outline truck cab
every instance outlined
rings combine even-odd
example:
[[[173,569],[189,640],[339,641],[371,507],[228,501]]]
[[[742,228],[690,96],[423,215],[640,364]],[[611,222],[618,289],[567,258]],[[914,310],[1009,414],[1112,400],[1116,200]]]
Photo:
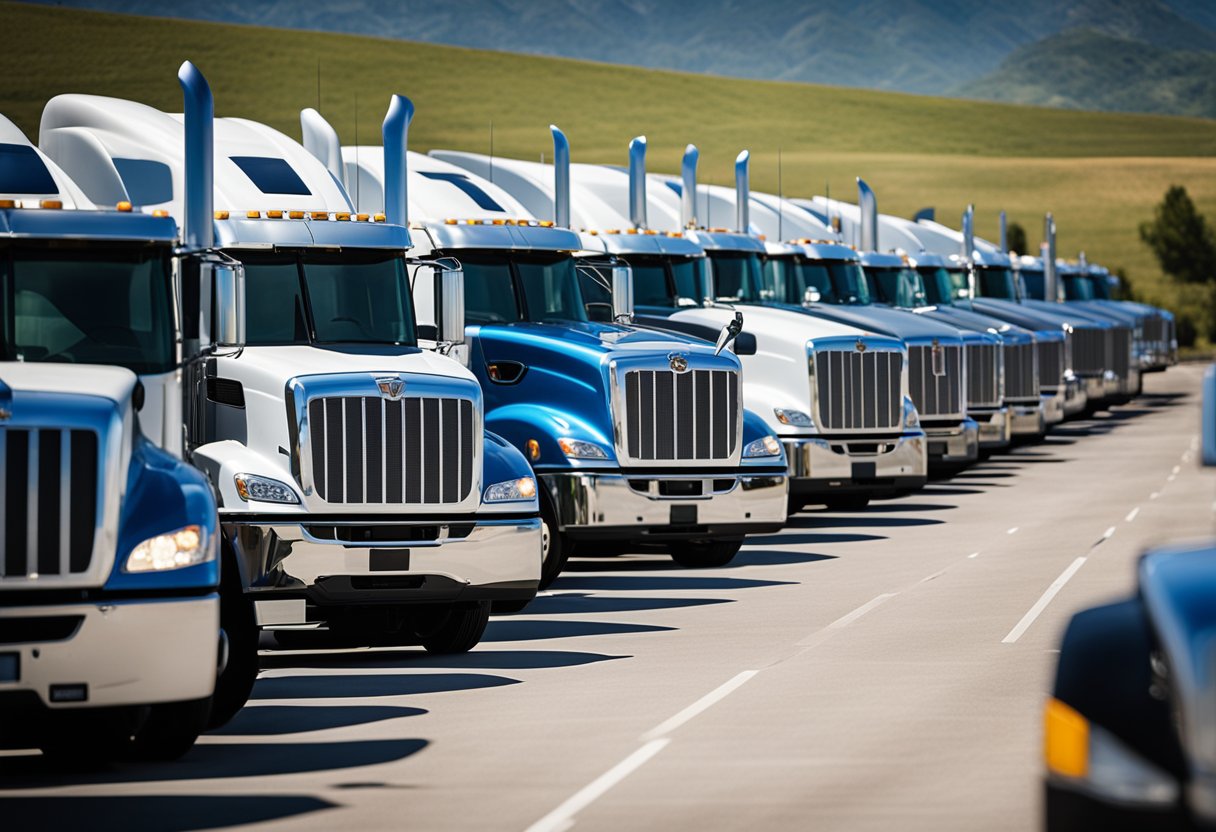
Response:
[[[185,753],[209,723],[217,676],[226,660],[228,642],[221,623],[219,540],[215,498],[206,477],[181,459],[180,398],[182,364],[173,300],[179,275],[175,223],[167,217],[134,213],[122,201],[100,208],[11,122],[0,115],[0,396],[0,537],[0,714],[0,747],[35,747],[73,762],[132,755],[165,760]]]
[[[472,373],[442,351],[422,349],[405,254],[411,243],[402,212],[372,215],[355,213],[341,184],[302,145],[263,124],[238,118],[213,119],[210,90],[198,70],[187,65],[180,76],[187,93],[186,116],[167,114],[135,102],[84,95],[59,96],[48,103],[41,129],[41,145],[89,191],[126,197],[146,213],[166,210],[181,220],[185,245],[243,265],[244,282],[209,287],[186,275],[182,320],[203,322],[185,336],[201,356],[186,387],[186,454],[210,479],[219,495],[225,569],[234,572],[259,624],[286,638],[292,630],[321,628],[356,644],[421,644],[432,652],[463,652],[478,644],[493,604],[522,605],[535,596],[540,576],[541,534],[534,478],[518,451],[486,430],[481,389]],[[209,331],[209,314],[220,320],[245,312],[248,324],[240,349],[220,349]],[[459,283],[459,273],[425,265],[412,275],[417,282]],[[408,120],[398,106],[384,122],[387,140],[402,142]],[[389,185],[392,194],[404,196],[404,180]],[[214,185],[196,182],[200,169]]]
[[[608,317],[589,312],[585,286],[630,280],[626,269],[590,269],[575,260],[583,245],[576,233],[549,220],[539,220],[504,189],[460,167],[420,154],[403,155],[409,174],[412,227],[419,255],[459,262],[465,274],[464,314],[469,367],[481,383],[487,403],[487,425],[526,454],[541,485],[542,513],[548,530],[545,581],[554,580],[571,553],[602,554],[663,546],[678,564],[691,567],[721,566],[731,561],[747,535],[773,532],[784,526],[787,494],[786,462],[781,446],[761,420],[743,408],[740,359],[732,352],[692,337],[634,326],[627,304]],[[378,186],[391,152],[376,146],[341,149],[348,180],[360,177],[360,210],[374,210],[383,194]]]
[[[850,327],[818,321],[793,310],[757,306],[744,309],[744,330],[737,344],[744,371],[743,397],[746,408],[760,415],[784,445],[789,463],[791,512],[809,503],[825,503],[833,508],[857,509],[873,498],[919,487],[924,477],[922,434],[916,426],[896,427],[894,443],[890,426],[839,425],[835,431],[827,427],[831,412],[840,412],[841,390],[819,392],[790,374],[790,368],[808,361],[808,340],[820,344],[826,358],[830,344],[844,345],[847,353],[858,355],[858,342],[875,354],[902,361],[902,345]],[[698,240],[720,243],[722,235],[695,229],[677,230],[678,215],[655,208],[656,224],[651,223],[649,188],[671,192],[664,180],[646,175],[644,136],[630,143],[628,171],[592,164],[569,165],[570,225],[580,229],[585,263],[617,258],[630,266],[637,320],[644,325],[714,339],[721,327],[730,323],[738,310],[731,304],[705,300],[715,296],[709,284],[712,257]],[[553,210],[560,173],[552,167],[532,162],[494,160],[495,177],[537,213]],[[488,158],[470,154],[437,151],[437,155],[482,175],[488,173]],[[901,402],[902,372],[889,381]],[[742,244],[755,251],[756,240],[744,237]],[[610,305],[610,295],[601,291],[600,306]],[[820,409],[824,417],[817,421],[812,414]]]

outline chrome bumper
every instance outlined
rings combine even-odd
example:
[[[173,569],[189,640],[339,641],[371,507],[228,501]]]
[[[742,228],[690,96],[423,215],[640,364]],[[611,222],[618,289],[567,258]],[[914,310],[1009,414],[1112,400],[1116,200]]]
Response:
[[[1018,404],[1009,406],[1011,429],[1013,436],[1017,437],[1038,436],[1043,434],[1046,428],[1046,421],[1042,401],[1037,405]]]
[[[1080,380],[1083,386],[1083,391],[1089,405],[1091,405],[1103,399],[1108,395],[1107,390],[1107,380],[1103,377],[1090,377],[1082,377]]]
[[[1045,426],[1056,425],[1064,420],[1066,412],[1066,393],[1063,389],[1051,392],[1044,391],[1041,395],[1039,408],[1042,414]]]
[[[464,522],[393,522],[383,517],[311,523],[278,523],[261,518],[246,523],[231,515],[220,519],[224,531],[244,560],[247,591],[254,600],[260,624],[299,624],[325,617],[306,607],[347,606],[382,603],[402,604],[494,600],[526,600],[534,597],[539,584],[542,554],[541,520],[537,517],[495,519],[484,514]],[[373,546],[350,542],[352,535],[373,531],[378,527],[389,527],[404,539],[388,540],[379,533]],[[328,539],[316,536],[320,529],[334,529]]]
[[[80,621],[70,636],[61,640],[7,644],[1,649],[18,653],[18,680],[0,683],[0,692],[35,691],[42,704],[52,709],[87,708],[152,704],[205,698],[212,694],[217,673],[220,628],[218,595],[212,593],[203,597],[131,600],[39,606],[0,607],[0,621],[38,617],[76,617]]]
[[[925,427],[929,464],[950,464],[971,462],[978,459],[979,443],[979,428],[974,420],[967,418],[958,426],[942,427]]]
[[[671,540],[716,534],[731,536],[780,530],[786,521],[788,479],[783,473],[743,474],[736,472],[719,476],[659,475],[583,472],[541,473],[540,481],[554,502],[559,529],[575,538],[641,541],[662,539]]]
[[[1083,380],[1076,377],[1066,379],[1064,408],[1065,418],[1071,417],[1083,413],[1088,405],[1088,397]]]
[[[978,441],[980,449],[994,449],[1008,446],[1012,437],[1012,425],[1010,408],[1005,405],[998,409],[989,411],[983,411],[971,414],[978,427]]]
[[[811,437],[783,439],[783,444],[789,465],[790,491],[799,495],[820,495],[845,491],[891,492],[920,487],[927,477],[927,459],[924,433],[917,431],[877,442],[860,438],[838,439]]]

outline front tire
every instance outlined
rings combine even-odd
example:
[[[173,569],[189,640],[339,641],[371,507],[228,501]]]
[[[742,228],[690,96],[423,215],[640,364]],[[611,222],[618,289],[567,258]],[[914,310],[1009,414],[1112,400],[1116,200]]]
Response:
[[[676,563],[687,568],[708,568],[721,567],[729,564],[742,546],[743,539],[707,542],[684,541],[671,544],[670,549],[671,556]]]
[[[220,600],[221,626],[227,641],[227,661],[217,679],[215,691],[211,700],[211,712],[207,725],[207,729],[215,729],[223,726],[235,716],[248,700],[258,673],[258,643],[259,631],[252,601],[245,596],[238,569],[236,556],[228,542],[224,540],[221,573]]]
[[[870,496],[863,494],[851,494],[832,497],[825,500],[825,504],[830,511],[853,512],[865,510],[870,503]]]
[[[451,608],[420,616],[415,626],[417,636],[423,647],[430,653],[451,654],[468,652],[479,643],[489,621],[490,602],[479,602],[471,606]]]
[[[542,526],[542,564],[539,590],[547,589],[562,572],[574,548],[572,540],[558,531],[556,514],[547,495],[542,495],[540,502]]]

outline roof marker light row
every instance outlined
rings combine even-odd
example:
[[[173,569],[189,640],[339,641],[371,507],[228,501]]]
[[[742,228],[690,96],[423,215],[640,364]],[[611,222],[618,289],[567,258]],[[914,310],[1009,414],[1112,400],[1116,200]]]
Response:
[[[332,221],[346,222],[350,221],[361,222],[374,222],[381,223],[386,222],[386,214],[380,213],[370,215],[365,213],[313,211],[292,210],[288,211],[271,209],[264,212],[257,210],[249,210],[244,213],[244,219],[259,219],[263,216],[267,219],[284,219],[322,221]],[[213,217],[217,220],[228,220],[232,216],[228,210],[216,210]]]

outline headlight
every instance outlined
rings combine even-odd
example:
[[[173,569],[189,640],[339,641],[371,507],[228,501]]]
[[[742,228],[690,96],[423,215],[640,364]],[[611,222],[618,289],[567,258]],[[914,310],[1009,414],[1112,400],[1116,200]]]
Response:
[[[484,497],[485,502],[498,502],[531,500],[536,497],[536,483],[532,477],[524,477],[492,484],[485,490]]]
[[[769,435],[750,442],[745,448],[743,454],[743,458],[755,458],[774,457],[780,455],[781,451],[781,443],[774,437]]]
[[[124,570],[129,573],[160,572],[188,567],[212,560],[215,555],[208,545],[207,534],[200,526],[190,525],[171,532],[146,539],[134,547],[127,559]]]
[[[272,479],[249,474],[240,473],[234,476],[235,485],[239,496],[246,501],[251,501],[296,504],[300,502],[299,498],[293,489],[285,483]]]
[[[558,438],[558,444],[563,453],[570,458],[599,459],[608,459],[608,454],[604,449],[593,443],[585,441],[566,438]]]
[[[774,413],[776,418],[781,424],[799,427],[813,427],[813,421],[809,415],[801,411],[789,409],[774,408]]]
[[[1178,796],[1178,785],[1170,775],[1129,748],[1111,733],[1100,726],[1092,724],[1073,708],[1052,697],[1047,703],[1044,716],[1044,754],[1046,766],[1051,775],[1065,781],[1073,782],[1114,801],[1162,805],[1175,803]]]

